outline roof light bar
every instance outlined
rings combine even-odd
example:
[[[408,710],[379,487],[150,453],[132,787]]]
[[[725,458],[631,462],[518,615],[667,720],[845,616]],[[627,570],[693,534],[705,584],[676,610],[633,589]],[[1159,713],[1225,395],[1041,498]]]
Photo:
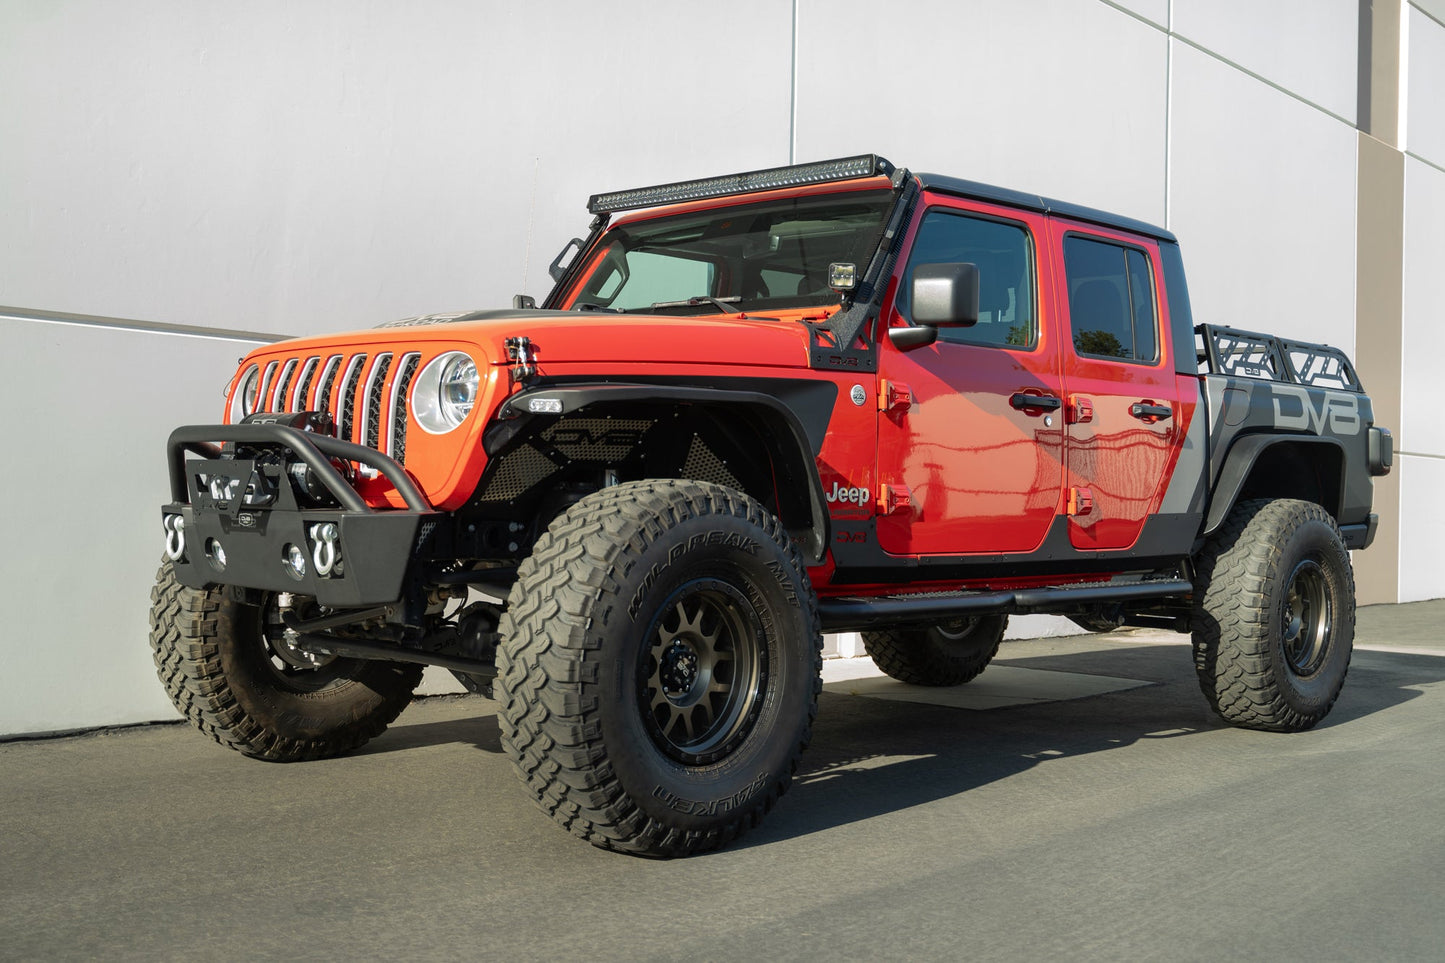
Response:
[[[844,158],[674,183],[638,189],[594,195],[589,199],[588,210],[593,214],[657,206],[687,201],[838,180],[868,177],[880,174],[891,176],[895,168],[886,160],[871,153]]]

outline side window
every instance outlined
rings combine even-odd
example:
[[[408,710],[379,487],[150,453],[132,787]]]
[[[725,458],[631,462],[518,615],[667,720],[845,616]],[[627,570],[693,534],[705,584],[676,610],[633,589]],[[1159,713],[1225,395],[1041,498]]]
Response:
[[[1141,250],[1078,236],[1067,236],[1063,242],[1074,347],[1076,354],[1151,363],[1158,360],[1158,339],[1152,271],[1147,256]]]
[[[973,327],[939,327],[940,341],[991,346],[1032,348],[1037,340],[1037,320],[1034,303],[1032,246],[1027,231],[1016,224],[936,210],[927,212],[916,236],[896,302],[898,310],[911,321],[909,298],[914,268],[922,264],[970,262],[978,266],[980,286],[979,322]]]

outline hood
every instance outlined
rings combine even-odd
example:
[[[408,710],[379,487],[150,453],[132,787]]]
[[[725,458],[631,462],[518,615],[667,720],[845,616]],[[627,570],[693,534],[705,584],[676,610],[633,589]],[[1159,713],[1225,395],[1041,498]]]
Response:
[[[562,312],[546,310],[506,309],[499,310],[429,315],[389,322],[369,330],[308,338],[286,343],[286,350],[295,351],[314,346],[317,350],[340,343],[371,345],[438,341],[475,343],[493,364],[506,364],[506,338],[529,337],[537,363],[544,367],[560,364],[705,364],[786,367],[807,367],[809,336],[799,311],[785,312],[781,319],[714,315],[694,316],[617,314],[609,312]],[[817,308],[810,310],[813,317],[821,316]]]

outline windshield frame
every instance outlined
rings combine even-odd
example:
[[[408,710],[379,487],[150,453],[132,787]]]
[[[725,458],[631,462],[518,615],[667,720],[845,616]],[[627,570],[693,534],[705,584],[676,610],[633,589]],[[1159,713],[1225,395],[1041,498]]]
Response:
[[[851,260],[863,277],[877,251],[898,195],[883,177],[851,183],[814,185],[804,190],[770,191],[654,210],[622,219],[599,233],[570,274],[547,301],[564,310],[597,310],[632,314],[709,315],[750,312],[764,315],[813,311],[826,316],[845,302],[843,295],[827,286],[828,263]],[[635,293],[623,298],[631,269],[623,259],[633,253],[677,252],[666,256],[711,263],[712,270],[700,290],[663,290],[655,299]],[[832,218],[815,216],[843,209],[859,226],[827,229]],[[766,284],[786,286],[796,276],[796,291],[775,294]],[[609,286],[620,272],[623,282],[615,288]]]

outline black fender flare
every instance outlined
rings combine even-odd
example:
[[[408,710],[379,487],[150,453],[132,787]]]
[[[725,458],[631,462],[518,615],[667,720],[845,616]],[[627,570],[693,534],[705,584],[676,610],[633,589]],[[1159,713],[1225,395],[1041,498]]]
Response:
[[[1220,527],[1239,498],[1240,493],[1258,461],[1268,450],[1282,445],[1299,446],[1317,446],[1338,453],[1341,471],[1336,492],[1344,492],[1344,472],[1347,461],[1345,446],[1336,438],[1320,436],[1268,434],[1248,434],[1236,439],[1227,452],[1223,465],[1213,487],[1203,535],[1211,534]],[[1322,506],[1338,519],[1341,508],[1339,504]]]
[[[498,407],[494,420],[483,433],[483,448],[490,459],[504,454],[538,418],[553,420],[594,407],[624,404],[701,406],[714,409],[744,410],[758,418],[770,429],[759,433],[758,440],[777,469],[776,483],[782,498],[799,491],[807,492],[806,509],[810,522],[800,540],[805,556],[815,563],[823,562],[830,540],[831,522],[814,454],[827,425],[813,426],[816,445],[796,412],[780,399],[762,392],[708,387],[628,383],[585,383],[534,387],[515,393]]]

